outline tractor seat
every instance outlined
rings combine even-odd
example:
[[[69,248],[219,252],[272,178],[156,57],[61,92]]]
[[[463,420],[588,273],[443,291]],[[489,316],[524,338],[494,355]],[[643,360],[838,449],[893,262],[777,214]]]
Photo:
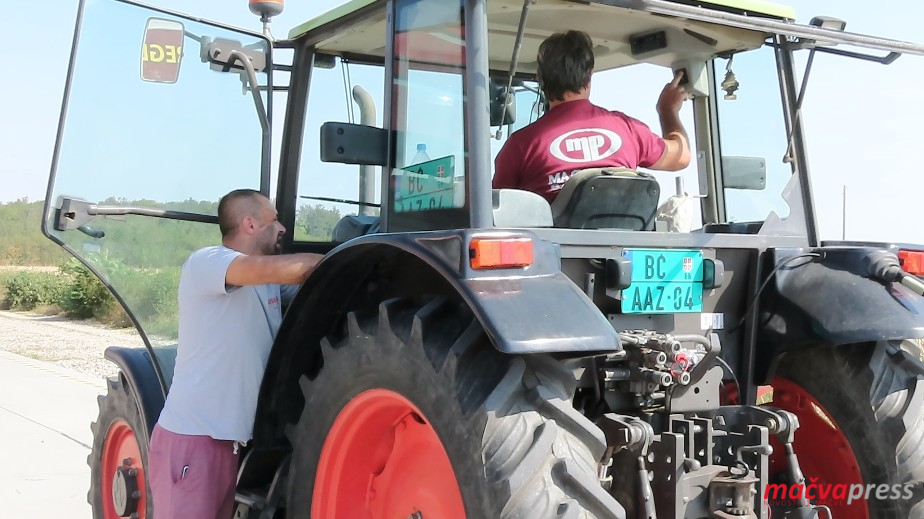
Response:
[[[660,188],[656,179],[651,175],[624,168],[592,168],[578,171],[567,181],[552,204],[554,227],[565,228],[593,229],[653,230],[660,196]]]

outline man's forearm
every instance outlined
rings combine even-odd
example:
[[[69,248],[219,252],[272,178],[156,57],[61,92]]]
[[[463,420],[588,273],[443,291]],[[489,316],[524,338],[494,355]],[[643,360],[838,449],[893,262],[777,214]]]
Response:
[[[691,154],[689,140],[678,115],[673,112],[664,112],[660,117],[665,148],[660,159],[651,167],[654,169],[672,171],[678,171],[687,167],[691,160]]]
[[[273,259],[280,264],[275,272],[280,278],[274,283],[283,284],[300,284],[312,272],[317,264],[323,258],[322,254],[300,253],[288,255],[272,256],[267,257]]]
[[[663,113],[659,115],[662,132],[662,137],[666,139],[671,138],[672,133],[681,136],[684,144],[688,145],[689,141],[686,131],[680,119],[679,114],[675,113]]]
[[[226,281],[228,285],[245,286],[267,284],[301,284],[324,256],[317,254],[301,253],[297,254],[268,256],[250,256],[242,255],[235,258],[229,266],[226,275]]]

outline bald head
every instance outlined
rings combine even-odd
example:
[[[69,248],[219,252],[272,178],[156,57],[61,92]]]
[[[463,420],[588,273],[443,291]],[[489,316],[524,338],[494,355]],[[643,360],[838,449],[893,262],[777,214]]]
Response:
[[[223,238],[231,236],[239,227],[244,217],[248,216],[259,218],[261,211],[264,207],[266,197],[258,191],[250,189],[239,189],[230,192],[221,198],[218,207],[218,216],[220,231]]]

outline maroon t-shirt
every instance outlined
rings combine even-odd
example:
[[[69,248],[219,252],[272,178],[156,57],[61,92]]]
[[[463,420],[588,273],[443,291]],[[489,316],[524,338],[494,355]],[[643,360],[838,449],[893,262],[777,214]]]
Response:
[[[537,121],[513,133],[495,158],[494,188],[516,188],[538,193],[551,202],[573,173],[582,169],[602,167],[623,167],[628,168],[649,167],[658,161],[663,153],[665,145],[663,139],[654,133],[643,123],[622,113],[608,110],[595,106],[588,100],[576,100],[557,105]]]

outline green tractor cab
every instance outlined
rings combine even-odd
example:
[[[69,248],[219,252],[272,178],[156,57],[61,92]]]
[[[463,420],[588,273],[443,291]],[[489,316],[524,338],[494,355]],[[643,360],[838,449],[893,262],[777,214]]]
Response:
[[[236,518],[327,517],[902,518],[920,515],[924,468],[921,384],[924,379],[924,288],[918,278],[924,245],[819,241],[801,109],[814,58],[821,55],[889,64],[904,54],[924,55],[920,45],[849,33],[838,19],[819,17],[799,25],[791,8],[760,1],[355,0],[291,30],[283,40],[125,1],[81,2],[43,223],[46,235],[86,263],[111,289],[144,337],[147,349],[110,348],[106,355],[122,370],[101,402],[90,465],[94,518],[152,517],[157,507],[144,480],[150,434],[171,383],[177,338],[175,293],[181,265],[190,252],[217,241],[217,198],[234,188],[253,187],[274,198],[285,228],[284,251],[326,254],[288,308],[266,366],[251,444],[239,470]],[[576,28],[587,32],[594,41],[594,91],[617,92],[618,108],[630,111],[635,96],[650,105],[657,90],[678,70],[691,97],[680,114],[689,130],[694,162],[679,174],[581,169],[580,163],[613,149],[613,139],[579,132],[562,137],[557,151],[577,165],[555,202],[521,189],[492,189],[493,159],[511,134],[543,116],[546,104],[535,76],[538,45],[551,34]],[[267,24],[282,2],[250,2]]]

